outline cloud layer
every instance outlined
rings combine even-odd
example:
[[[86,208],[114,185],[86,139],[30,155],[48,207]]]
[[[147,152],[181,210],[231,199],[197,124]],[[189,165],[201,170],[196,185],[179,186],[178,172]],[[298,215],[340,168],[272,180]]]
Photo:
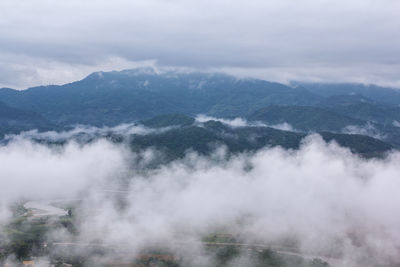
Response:
[[[62,233],[55,233],[53,238],[85,243],[94,242],[129,250],[131,254],[139,253],[140,249],[156,242],[190,242],[195,247],[204,235],[222,230],[239,237],[241,242],[281,245],[289,240],[303,253],[330,257],[340,262],[341,266],[381,266],[398,263],[400,239],[398,208],[400,203],[398,192],[400,181],[398,177],[400,153],[392,153],[388,158],[380,160],[365,160],[334,144],[325,144],[319,136],[309,136],[297,152],[278,148],[262,150],[254,154],[241,154],[226,160],[223,150],[217,150],[211,157],[204,157],[191,153],[184,158],[158,168],[138,172],[138,157],[120,146],[101,140],[84,145],[78,145],[72,142],[60,147],[33,143],[28,140],[17,139],[0,148],[0,183],[2,203],[21,198],[36,199],[81,198],[83,202],[79,210],[78,237],[69,237]],[[5,217],[10,215],[2,204],[0,212],[3,223]],[[157,153],[146,151],[147,159],[157,157]],[[110,190],[123,193],[110,196]]]
[[[0,46],[0,85],[22,88],[39,84],[62,83],[78,79],[92,71],[128,68],[143,65],[173,66],[212,70],[223,70],[240,75],[251,76],[285,82],[292,80],[323,81],[350,81],[400,86],[398,78],[400,38],[398,34],[400,3],[395,0],[374,1],[370,0],[338,1],[303,0],[294,2],[289,0],[256,1],[246,2],[238,0],[205,1],[159,0],[133,1],[119,0],[111,2],[102,0],[55,2],[45,0],[19,1],[4,0],[0,4],[0,32],[2,39]]]

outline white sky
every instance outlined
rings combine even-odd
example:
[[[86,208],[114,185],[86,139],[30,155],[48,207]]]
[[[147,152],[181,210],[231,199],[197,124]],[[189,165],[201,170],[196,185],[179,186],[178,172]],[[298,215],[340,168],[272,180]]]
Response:
[[[193,68],[201,70],[221,70],[240,75],[252,76],[282,82],[294,80],[313,81],[361,82],[400,87],[400,1],[396,0],[228,0],[117,0],[110,1],[98,0],[74,0],[64,1],[42,0],[0,0],[0,86],[22,88],[42,84],[60,84],[80,79],[94,71],[116,70],[141,66]]]

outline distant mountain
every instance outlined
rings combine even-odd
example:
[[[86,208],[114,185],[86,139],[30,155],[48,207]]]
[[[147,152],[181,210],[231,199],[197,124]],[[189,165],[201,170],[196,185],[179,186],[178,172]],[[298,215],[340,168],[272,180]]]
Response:
[[[379,123],[385,125],[392,125],[396,121],[400,121],[400,106],[387,105],[378,103],[377,102],[358,94],[350,94],[346,95],[336,95],[328,97],[322,100],[318,105],[319,106],[329,109],[337,113],[350,116],[359,119]]]
[[[22,131],[26,131],[31,129],[46,130],[54,129],[54,125],[45,119],[40,115],[34,112],[26,110],[14,108],[7,105],[0,101],[0,138],[4,136],[4,134],[9,133],[18,133]]]
[[[362,94],[351,93],[349,94],[340,94],[329,96],[321,100],[318,104],[322,106],[344,106],[358,104],[362,103],[373,104],[371,105],[377,104],[377,102],[373,100],[362,95]]]
[[[304,105],[310,105],[318,102],[320,97],[304,89],[296,89],[277,83],[251,79],[240,80],[228,75],[220,74],[167,72],[160,74],[151,69],[137,69],[118,72],[100,72],[94,73],[80,81],[60,86],[44,86],[31,88],[21,91],[9,89],[0,89],[0,99],[10,106],[32,110],[40,114],[57,125],[79,124],[104,125],[114,125],[152,117],[158,115],[173,113],[190,114],[206,113],[216,116],[241,116],[252,112],[257,109],[271,104]]]
[[[327,97],[337,95],[342,95],[357,94],[362,95],[377,102],[382,104],[386,104],[398,106],[400,105],[400,89],[389,88],[387,87],[382,87],[374,85],[368,85],[345,83],[298,83],[303,87],[313,93],[323,97]]]
[[[320,101],[322,98],[314,94],[303,88],[292,88],[281,84],[268,82],[260,80],[242,80],[235,84],[234,90],[230,92],[228,90],[225,97],[219,101],[208,110],[207,114],[214,116],[226,117],[245,116],[260,108],[271,105],[306,105],[304,106],[314,105]]]

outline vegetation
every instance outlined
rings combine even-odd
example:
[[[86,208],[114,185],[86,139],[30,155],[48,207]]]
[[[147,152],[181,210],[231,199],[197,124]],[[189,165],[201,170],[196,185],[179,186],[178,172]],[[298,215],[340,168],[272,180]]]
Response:
[[[168,115],[163,115],[157,116],[147,120],[141,121],[140,124],[141,124],[148,127],[154,128],[158,128],[176,126],[188,126],[194,124],[195,120],[194,118],[190,117],[180,114],[170,114]]]
[[[226,147],[229,153],[235,153],[249,151],[255,151],[265,147],[272,147],[279,146],[288,149],[296,149],[300,146],[301,140],[307,135],[304,133],[292,132],[275,129],[268,127],[255,127],[251,126],[234,128],[217,121],[210,120],[201,125],[188,125],[175,128],[164,132],[145,135],[132,135],[130,143],[132,150],[137,151],[152,147],[162,151],[167,155],[169,161],[184,156],[185,152],[192,150],[204,155],[206,155],[213,151],[218,145],[222,145]],[[335,141],[339,144],[350,149],[354,152],[367,157],[380,156],[384,153],[392,149],[392,146],[382,141],[367,136],[321,132],[323,139],[328,142]],[[170,119],[167,115],[163,123],[160,117],[156,120],[162,125],[167,125]],[[182,115],[182,125],[190,119],[183,116]]]
[[[55,125],[45,119],[40,115],[34,112],[16,108],[11,107],[0,101],[0,138],[2,138],[5,134],[16,133],[33,129],[37,129],[40,131],[55,129]]]
[[[58,218],[54,218],[49,216],[35,217],[32,216],[29,211],[24,208],[21,203],[17,203],[12,206],[13,218],[5,227],[5,235],[1,239],[6,240],[2,245],[0,242],[0,262],[5,260],[8,256],[12,255],[16,257],[17,260],[28,260],[33,257],[37,257],[45,255],[48,255],[49,251],[47,244],[49,240],[47,235],[49,231],[63,228],[72,233],[74,230],[72,217],[68,216]]]
[[[186,74],[180,73],[169,73],[158,75],[149,70],[136,70],[117,72],[93,73],[83,80],[61,86],[42,86],[20,91],[9,89],[0,89],[0,99],[12,107],[34,111],[58,126],[62,126],[74,124],[111,125],[154,117],[160,115],[177,113],[191,115],[201,113],[207,113],[218,116],[241,116],[262,107],[272,104],[287,104],[308,105],[316,102],[321,98],[305,90],[299,90],[280,84],[257,80],[239,80],[228,75],[195,73]]]
[[[124,256],[123,251],[119,251],[113,248],[91,249],[87,248],[84,253],[77,254],[68,249],[58,250],[53,250],[52,241],[47,234],[52,230],[63,228],[66,229],[74,228],[74,218],[69,216],[59,217],[31,217],[27,211],[18,203],[13,208],[14,214],[14,218],[6,227],[7,236],[1,239],[3,242],[6,238],[8,242],[1,244],[0,257],[0,263],[4,264],[6,258],[11,255],[15,255],[17,261],[31,260],[41,256],[46,256],[54,266],[72,266],[76,267],[91,266],[163,266],[168,267],[191,266],[203,266],[186,261],[191,257],[183,257],[178,255],[179,253],[175,247],[171,252],[168,248],[158,249],[146,249],[130,260],[128,254]],[[211,234],[203,238],[205,253],[202,257],[206,257],[212,261],[212,266],[231,266],[230,263],[243,261],[248,266],[285,266],[320,267],[329,266],[324,262],[318,259],[310,260],[306,260],[300,256],[278,253],[269,249],[247,248],[236,246],[234,244],[238,242],[234,237],[228,234]],[[220,245],[219,243],[228,243],[233,245]]]
[[[289,123],[294,129],[302,131],[340,131],[347,126],[352,125],[356,125],[361,126],[365,124],[365,122],[360,120],[351,118],[319,107],[303,106],[270,106],[258,110],[247,117],[251,121],[260,121],[272,125],[284,123]]]
[[[377,106],[369,112],[365,111],[358,107],[372,104],[359,103],[361,104],[355,104],[329,107],[293,106],[271,106],[260,109],[254,112],[247,117],[249,121],[257,121],[272,125],[284,123],[289,123],[296,131],[311,132],[324,132],[328,131],[336,133],[340,133],[346,130],[346,127],[358,127],[361,133],[364,128],[367,135],[369,130],[371,134],[380,135],[383,141],[387,142],[399,148],[400,144],[400,128],[393,126],[394,117],[383,115],[379,112],[375,110]],[[382,124],[367,119],[375,119],[384,123]],[[378,119],[379,115],[382,119]],[[354,116],[349,118],[349,115]],[[374,116],[367,114],[373,114]]]

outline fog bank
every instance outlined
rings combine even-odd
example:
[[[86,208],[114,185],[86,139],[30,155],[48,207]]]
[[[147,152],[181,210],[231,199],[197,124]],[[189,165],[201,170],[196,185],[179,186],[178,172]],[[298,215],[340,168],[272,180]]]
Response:
[[[223,232],[237,237],[240,242],[293,247],[305,254],[320,255],[341,260],[343,266],[392,266],[399,263],[400,230],[398,226],[400,222],[399,210],[400,197],[397,191],[400,186],[400,153],[393,153],[385,159],[362,159],[333,143],[326,144],[317,134],[306,138],[298,151],[292,151],[279,148],[265,149],[256,153],[236,155],[227,160],[222,149],[218,149],[209,158],[190,153],[184,158],[158,168],[140,172],[135,171],[135,166],[139,164],[137,155],[118,145],[102,140],[83,145],[70,142],[63,146],[50,147],[21,139],[0,147],[0,183],[2,203],[22,198],[31,199],[82,198],[78,216],[79,236],[70,236],[65,233],[52,233],[59,241],[68,240],[84,243],[94,242],[121,249],[129,249],[131,255],[139,253],[141,249],[157,242],[173,244],[177,242],[191,242],[193,249],[201,250],[200,238],[210,233]],[[157,157],[157,153],[148,150],[145,155],[149,159]],[[1,210],[2,218],[9,214],[3,204]],[[116,190],[122,193],[110,194],[106,189]]]

